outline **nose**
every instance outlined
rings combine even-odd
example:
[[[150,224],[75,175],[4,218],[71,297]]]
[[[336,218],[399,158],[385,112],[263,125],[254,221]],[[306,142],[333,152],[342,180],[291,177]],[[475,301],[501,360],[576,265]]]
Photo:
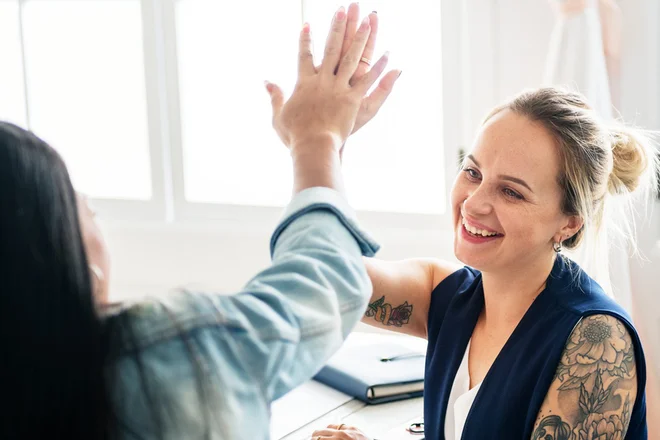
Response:
[[[493,194],[482,184],[468,191],[466,199],[463,202],[463,210],[465,213],[474,217],[487,215],[491,213],[493,209],[492,200]]]

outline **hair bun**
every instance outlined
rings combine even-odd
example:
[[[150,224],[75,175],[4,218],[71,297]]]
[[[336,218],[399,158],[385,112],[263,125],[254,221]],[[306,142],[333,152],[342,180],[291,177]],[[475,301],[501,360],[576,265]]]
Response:
[[[647,138],[633,129],[625,127],[616,127],[610,131],[613,161],[613,166],[608,183],[608,189],[611,194],[625,194],[634,191],[640,185],[642,178],[649,169],[649,162],[653,160],[653,147]]]

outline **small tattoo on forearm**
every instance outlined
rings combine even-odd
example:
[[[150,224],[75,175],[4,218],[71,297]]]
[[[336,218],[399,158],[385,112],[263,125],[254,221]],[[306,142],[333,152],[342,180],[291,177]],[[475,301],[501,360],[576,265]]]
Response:
[[[387,326],[393,326],[400,327],[409,323],[410,317],[414,306],[406,302],[394,308],[389,303],[385,303],[384,296],[375,301],[370,303],[365,314],[366,317],[372,317],[377,321]]]

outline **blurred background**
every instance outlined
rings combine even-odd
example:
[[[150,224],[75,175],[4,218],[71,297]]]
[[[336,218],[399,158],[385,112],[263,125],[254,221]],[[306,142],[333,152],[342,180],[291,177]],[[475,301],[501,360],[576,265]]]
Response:
[[[0,0],[0,118],[33,130],[59,150],[67,162],[76,188],[89,196],[99,215],[112,255],[111,296],[116,302],[149,294],[163,295],[177,287],[213,289],[227,294],[235,291],[269,262],[268,239],[291,192],[290,157],[270,127],[270,104],[262,81],[273,81],[290,93],[296,78],[297,36],[303,22],[311,23],[316,55],[321,53],[332,14],[343,2],[328,0]],[[361,220],[383,246],[380,257],[390,260],[424,255],[454,260],[447,199],[461,152],[469,148],[480,121],[492,107],[525,88],[563,84],[584,93],[604,119],[617,117],[647,129],[660,130],[660,2],[656,0],[361,0],[361,12],[377,11],[380,19],[377,53],[391,51],[390,67],[404,70],[393,93],[375,120],[348,141],[343,164],[349,197]],[[631,313],[644,339],[650,376],[650,411],[659,414],[656,379],[660,374],[660,217],[656,200],[654,210],[639,209],[636,257],[620,246],[612,251],[608,269],[615,296]]]

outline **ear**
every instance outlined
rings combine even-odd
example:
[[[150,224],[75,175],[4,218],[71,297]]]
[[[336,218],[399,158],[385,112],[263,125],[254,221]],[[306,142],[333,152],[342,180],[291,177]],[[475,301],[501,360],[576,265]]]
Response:
[[[554,239],[555,242],[562,242],[566,240],[576,234],[582,227],[584,223],[583,219],[577,215],[567,216],[567,220],[565,224],[555,236]]]

